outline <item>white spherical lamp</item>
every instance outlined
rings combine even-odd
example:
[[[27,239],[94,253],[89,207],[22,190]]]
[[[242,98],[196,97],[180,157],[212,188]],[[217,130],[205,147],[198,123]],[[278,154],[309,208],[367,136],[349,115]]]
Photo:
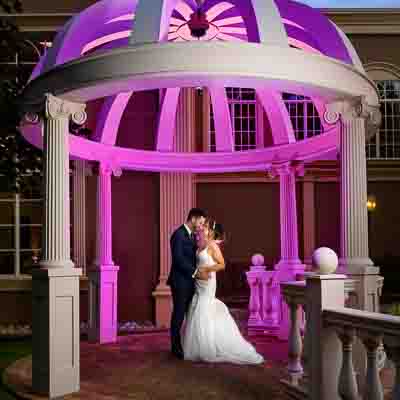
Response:
[[[338,266],[338,257],[336,253],[331,249],[326,247],[322,247],[315,250],[312,256],[312,262],[314,271],[322,275],[331,274],[335,272]]]

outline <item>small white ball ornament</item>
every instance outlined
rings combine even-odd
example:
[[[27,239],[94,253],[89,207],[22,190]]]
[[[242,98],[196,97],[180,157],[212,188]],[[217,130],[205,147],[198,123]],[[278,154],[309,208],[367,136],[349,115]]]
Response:
[[[254,266],[263,266],[264,264],[264,256],[261,254],[254,254],[251,259],[253,267]]]
[[[326,247],[322,247],[315,250],[312,256],[312,261],[314,273],[315,272],[322,275],[331,274],[335,272],[338,266],[338,257],[336,253],[331,249]]]

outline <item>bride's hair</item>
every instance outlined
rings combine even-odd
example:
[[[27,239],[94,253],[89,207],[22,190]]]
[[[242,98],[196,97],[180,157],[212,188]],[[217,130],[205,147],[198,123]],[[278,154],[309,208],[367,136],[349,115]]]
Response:
[[[207,225],[209,229],[212,233],[213,237],[214,240],[224,242],[226,237],[224,229],[222,224],[218,223],[211,217],[207,217],[205,223],[205,225]]]

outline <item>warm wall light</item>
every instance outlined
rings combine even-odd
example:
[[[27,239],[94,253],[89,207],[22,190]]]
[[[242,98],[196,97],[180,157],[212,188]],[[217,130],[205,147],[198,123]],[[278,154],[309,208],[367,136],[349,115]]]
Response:
[[[373,212],[375,210],[376,206],[377,205],[375,196],[371,195],[369,195],[367,199],[367,208],[369,212]]]

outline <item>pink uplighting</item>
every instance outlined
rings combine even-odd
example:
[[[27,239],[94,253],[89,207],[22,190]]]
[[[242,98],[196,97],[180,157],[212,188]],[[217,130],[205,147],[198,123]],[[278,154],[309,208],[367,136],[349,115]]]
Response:
[[[116,40],[123,39],[128,37],[131,36],[132,32],[131,30],[126,30],[128,31],[124,31],[118,32],[108,35],[101,37],[87,44],[82,50],[82,54],[84,54],[90,51],[91,50],[101,46],[108,43],[112,42]]]

